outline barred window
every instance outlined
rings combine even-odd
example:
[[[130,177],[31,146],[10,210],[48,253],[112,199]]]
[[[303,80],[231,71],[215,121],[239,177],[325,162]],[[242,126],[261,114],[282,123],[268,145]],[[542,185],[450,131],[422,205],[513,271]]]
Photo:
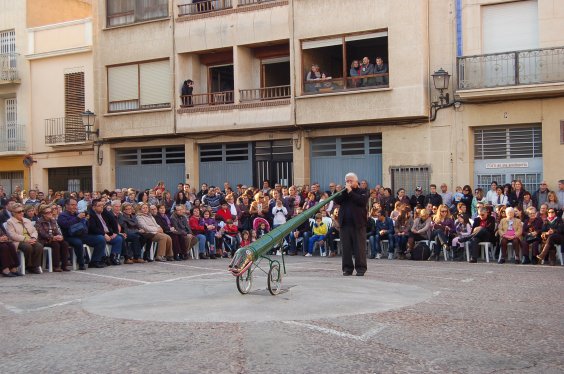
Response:
[[[542,132],[541,125],[536,125],[529,127],[481,128],[475,129],[474,134],[474,151],[476,160],[497,159],[530,158],[538,158],[542,157]]]
[[[416,186],[422,186],[424,193],[428,193],[427,189],[430,183],[430,166],[424,166],[417,167],[413,166],[401,166],[399,167],[391,167],[390,169],[392,184],[392,189],[394,193],[400,188],[404,188],[408,196],[414,193]]]

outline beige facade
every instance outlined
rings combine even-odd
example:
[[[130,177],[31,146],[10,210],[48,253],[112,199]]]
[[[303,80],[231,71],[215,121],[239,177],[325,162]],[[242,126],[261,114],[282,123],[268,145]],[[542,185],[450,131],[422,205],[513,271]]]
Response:
[[[43,155],[32,171],[42,188],[47,181],[46,169],[58,165],[93,165],[93,189],[121,187],[143,170],[145,157],[155,150],[184,149],[184,165],[173,169],[176,180],[197,185],[220,173],[229,171],[229,145],[250,145],[247,162],[232,163],[248,169],[240,182],[255,183],[263,177],[259,168],[259,143],[291,147],[292,180],[295,184],[312,183],[323,162],[323,142],[337,139],[336,178],[369,159],[378,164],[367,168],[370,182],[398,188],[406,177],[410,182],[405,187],[420,183],[483,185],[488,175],[503,174],[505,179],[523,174],[534,184],[543,177],[552,189],[563,176],[557,163],[564,153],[560,142],[564,86],[564,76],[516,84],[479,85],[491,71],[479,58],[472,60],[477,65],[463,77],[457,75],[462,62],[469,64],[469,57],[489,54],[488,17],[496,17],[496,8],[513,2],[478,0],[447,1],[436,0],[393,2],[382,0],[359,0],[354,3],[332,0],[314,3],[305,0],[245,1],[228,3],[218,2],[215,9],[204,9],[186,0],[154,1],[153,7],[117,14],[102,1],[92,3],[93,68],[84,72],[93,85],[95,94],[86,98],[87,106],[97,113],[96,126],[100,131],[102,163],[97,166],[97,147],[71,145],[52,147],[41,143],[41,130],[33,138],[34,150]],[[508,132],[533,129],[540,125],[542,157],[535,156],[529,161],[506,159],[476,159],[476,134],[493,128]],[[534,49],[543,52],[554,48],[550,62],[562,57],[564,6],[555,0],[522,1],[538,10],[535,26],[539,33]],[[58,49],[80,50],[85,33],[80,23],[70,23],[67,29],[47,29],[34,36],[36,55]],[[348,78],[351,61],[366,56],[372,61],[381,54],[389,68],[386,84],[357,87],[360,81]],[[432,86],[431,74],[441,67],[452,75],[448,91],[458,104],[438,111],[435,121],[430,119],[430,107],[440,94]],[[33,60],[31,71],[44,74],[51,66],[83,65],[90,52],[78,52]],[[311,64],[317,64],[333,79],[313,84],[304,81]],[[216,145],[227,169],[210,169],[205,157]],[[179,96],[185,79],[194,79],[193,102]],[[346,151],[353,141],[366,143],[365,157],[349,156],[358,150]],[[33,125],[60,113],[33,112]],[[271,182],[287,181],[287,176],[270,175]],[[159,175],[147,175],[149,186],[159,180]],[[524,170],[503,170],[505,164],[516,165]],[[457,25],[461,27],[461,40],[457,40]],[[127,161],[126,154],[135,156],[137,161]],[[61,38],[62,33],[72,30],[72,35]],[[163,174],[169,164],[163,160]],[[56,112],[57,104],[47,108]]]

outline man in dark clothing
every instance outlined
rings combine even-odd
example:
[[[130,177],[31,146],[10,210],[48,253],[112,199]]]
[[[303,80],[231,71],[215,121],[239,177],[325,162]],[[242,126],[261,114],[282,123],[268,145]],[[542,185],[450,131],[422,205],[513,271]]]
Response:
[[[431,183],[430,188],[430,193],[426,196],[425,201],[425,206],[431,202],[432,206],[436,206],[437,207],[443,203],[442,201],[442,197],[437,192],[436,185]]]
[[[303,238],[302,245],[302,252],[306,252],[305,251],[307,247],[308,240],[311,234],[311,224],[308,219],[295,229],[289,236],[289,250],[288,255],[292,256],[296,255],[297,249],[297,242],[300,237]],[[299,206],[296,210],[296,215],[297,215],[303,212],[303,211]]]
[[[117,221],[112,214],[105,209],[104,202],[98,199],[94,199],[92,202],[92,207],[90,211],[90,216],[88,222],[88,234],[96,236],[102,236],[107,244],[111,246],[110,261],[112,265],[121,265],[120,257],[123,245],[123,238],[119,233],[118,225]]]
[[[369,197],[367,190],[359,188],[358,177],[353,173],[348,173],[345,177],[346,184],[344,192],[333,201],[340,205],[339,211],[340,237],[343,249],[342,264],[343,275],[346,276],[352,275],[354,268],[357,276],[363,276],[367,269],[366,254],[366,236],[367,214],[367,205]],[[353,253],[355,257],[355,261],[353,263]]]
[[[188,79],[189,80],[185,80],[181,89],[182,101],[183,106],[192,106],[192,99],[193,87],[194,83],[192,80]]]
[[[477,259],[480,255],[479,242],[488,242],[492,243],[495,239],[495,219],[490,214],[488,209],[483,207],[479,211],[479,216],[474,221],[471,235],[467,237],[463,237],[459,242],[470,241],[470,247],[471,257],[469,262],[476,263]]]
[[[415,194],[411,196],[410,201],[410,205],[412,210],[413,210],[418,206],[421,208],[425,207],[425,197],[422,193],[422,188],[421,186],[417,186],[415,190]]]

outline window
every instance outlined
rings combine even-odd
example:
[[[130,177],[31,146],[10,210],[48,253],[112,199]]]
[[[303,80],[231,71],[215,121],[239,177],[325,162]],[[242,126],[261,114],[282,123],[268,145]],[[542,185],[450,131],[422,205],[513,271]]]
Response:
[[[343,35],[323,39],[307,40],[302,41],[302,59],[304,66],[304,93],[322,93],[343,90],[388,87],[388,42],[387,31],[380,31],[368,33]],[[368,70],[363,70],[362,61],[364,57],[368,58],[370,64]],[[352,67],[353,61],[359,61],[358,67]],[[377,57],[379,63],[376,68]],[[358,75],[360,71],[362,78]]]
[[[505,174],[480,174],[476,176],[476,188],[481,188],[485,191],[491,190],[490,189],[492,181],[497,181],[498,185],[506,183],[505,182]]]
[[[511,175],[511,180],[521,180],[523,187],[526,191],[530,191],[532,192],[537,190],[540,183],[542,179],[541,173],[516,173]]]
[[[183,146],[171,146],[169,147],[139,148],[140,149],[125,149],[116,151],[116,165],[121,166],[159,165],[164,164],[183,164],[185,159],[185,150]]]
[[[404,188],[407,195],[413,194],[417,186],[421,186],[426,194],[427,190],[427,187],[430,183],[430,167],[393,167],[390,169],[392,182],[392,190],[396,191],[400,188]]]
[[[117,26],[129,24],[161,18],[168,17],[168,0],[107,0],[107,27]]]
[[[242,161],[249,160],[249,143],[229,143],[227,144],[204,144],[200,145],[200,161],[204,162],[225,161],[223,162],[236,161]]]
[[[84,75],[84,71],[78,71],[64,74],[65,100],[64,136],[65,138],[65,142],[77,142],[86,140],[86,134],[85,134],[81,116],[85,109],[85,96]]]
[[[475,129],[474,134],[475,142],[474,146],[475,160],[496,159],[529,158],[538,158],[542,157],[542,130],[540,125],[536,125],[531,127],[517,127],[495,128]]]
[[[170,107],[171,95],[170,72],[169,60],[163,60],[155,62],[144,63],[112,67],[108,67],[108,86],[109,108],[109,112]]]

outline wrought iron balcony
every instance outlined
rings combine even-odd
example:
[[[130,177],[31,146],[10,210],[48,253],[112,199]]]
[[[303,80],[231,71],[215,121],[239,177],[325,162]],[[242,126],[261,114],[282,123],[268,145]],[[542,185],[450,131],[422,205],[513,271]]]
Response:
[[[66,116],[68,117],[53,118],[45,120],[45,144],[52,145],[61,145],[69,143],[82,143],[88,140],[82,120],[81,116]]]
[[[192,3],[182,4],[178,5],[179,11],[179,16],[199,14],[212,12],[226,9],[230,9],[233,7],[232,0],[192,0]]]
[[[277,86],[269,87],[254,89],[247,89],[239,90],[240,94],[240,101],[243,102],[255,101],[272,100],[288,98],[291,96],[291,85],[285,85],[283,86]]]
[[[14,123],[5,123],[0,125],[0,152],[23,152],[26,150],[25,133],[25,125]]]
[[[204,106],[232,104],[234,104],[234,91],[223,91],[221,92],[207,93],[203,94],[185,95],[181,95],[181,107]]]
[[[564,82],[564,47],[516,51],[500,53],[458,57],[457,61],[458,75],[458,90],[464,90],[538,84]]]
[[[6,54],[0,54],[0,84],[5,83],[10,83],[19,82],[20,79],[18,74],[17,65],[19,57],[19,54],[15,53],[10,53]]]

